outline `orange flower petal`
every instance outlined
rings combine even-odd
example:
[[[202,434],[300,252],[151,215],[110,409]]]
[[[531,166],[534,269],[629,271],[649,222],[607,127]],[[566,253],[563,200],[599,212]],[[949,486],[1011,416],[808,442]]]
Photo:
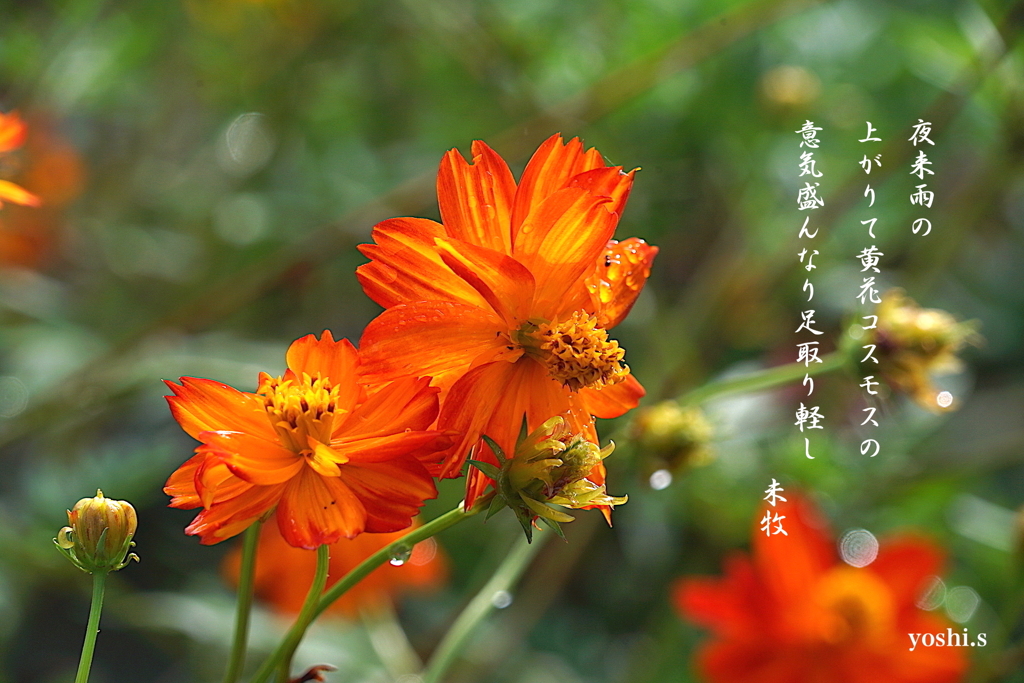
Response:
[[[385,308],[411,301],[429,300],[452,301],[481,306],[485,305],[484,300],[465,281],[454,274],[443,264],[435,246],[435,239],[448,236],[441,225],[433,221],[415,218],[396,218],[381,222],[373,228],[372,237],[375,244],[360,245],[359,249],[371,262],[358,267],[356,271],[357,278],[368,296]]]
[[[585,189],[592,194],[609,197],[611,201],[606,207],[609,211],[621,216],[624,209],[634,180],[635,170],[624,172],[620,166],[593,169],[579,174],[572,178],[569,184],[570,187],[579,187]]]
[[[253,394],[242,392],[224,384],[206,379],[182,377],[180,386],[168,381],[164,382],[175,395],[166,397],[173,416],[187,433],[198,440],[200,432],[229,430],[242,431],[271,440],[276,438],[261,399]]]
[[[590,309],[597,311],[600,325],[606,329],[610,329],[621,322],[628,314],[647,281],[653,261],[659,250],[658,247],[647,245],[642,239],[631,238],[618,242],[614,240],[609,242],[604,253],[599,256],[596,271],[587,279],[586,283],[591,299]]]
[[[370,463],[387,461],[414,452],[425,450],[431,452],[444,451],[452,445],[452,438],[445,433],[434,431],[409,431],[384,436],[349,440],[343,439],[332,443],[333,447],[349,459],[351,463]]]
[[[436,497],[437,493],[433,479],[424,466],[414,458],[402,458],[384,462],[351,462],[342,470],[342,479],[363,504],[366,512],[365,532],[374,533],[399,531],[409,526],[425,500]]]
[[[525,392],[520,380],[529,367],[537,364],[532,361],[524,360],[514,363],[499,361],[482,365],[471,370],[455,383],[442,406],[438,421],[439,429],[459,432],[461,436],[446,459],[439,477],[457,477],[471,449],[478,443],[481,433],[485,433],[510,454],[514,452],[515,439],[530,396]],[[505,421],[492,419],[498,406],[503,401]],[[517,404],[521,407],[518,418],[513,422],[511,416]]]
[[[276,504],[281,497],[285,484],[271,486],[251,486],[244,495],[238,495],[222,501],[215,501],[213,505],[202,511],[185,530],[187,534],[200,536],[202,543],[206,545],[217,543],[241,532]]]
[[[437,416],[439,405],[438,397],[439,389],[430,385],[430,377],[405,377],[392,382],[375,386],[365,402],[354,410],[344,421],[340,421],[332,436],[337,439],[344,438],[349,439],[388,435],[400,430],[426,430],[433,424]]]
[[[533,311],[550,319],[563,310],[566,299],[570,297],[574,289],[582,289],[584,279],[592,270],[614,232],[618,217],[605,208],[610,198],[593,195],[580,188],[566,188],[548,197],[524,220],[513,250],[513,256],[529,268],[536,280],[536,299]]]
[[[455,240],[437,239],[437,246],[443,262],[477,291],[509,327],[515,327],[529,316],[534,296],[534,277],[526,267],[514,259],[496,251]]]
[[[473,164],[469,165],[456,149],[451,150],[442,158],[437,179],[437,194],[442,221],[448,236],[506,254],[511,252],[511,238],[510,221],[512,204],[516,191],[516,185],[511,173],[503,159],[481,140],[472,144]]]
[[[367,325],[360,342],[364,381],[385,381],[408,375],[419,377],[429,376],[434,378],[434,384],[444,389],[457,379],[481,354],[502,352],[509,341],[501,337],[501,331],[507,328],[493,312],[472,306],[446,301],[426,301],[395,306],[385,311]]]
[[[4,200],[23,205],[37,207],[41,205],[41,201],[38,196],[11,182],[0,179],[0,200]]]
[[[593,148],[584,153],[580,138],[572,138],[568,143],[564,143],[560,135],[556,134],[550,137],[539,147],[526,166],[516,192],[511,219],[511,226],[514,244],[518,239],[519,229],[530,214],[534,212],[547,197],[564,188],[568,187],[574,177],[589,170],[605,167],[599,152]]]
[[[365,529],[367,513],[362,503],[340,477],[323,477],[307,467],[286,484],[277,509],[278,525],[283,536],[292,546],[309,549],[314,549],[325,543],[332,543],[343,537],[351,538]]]
[[[816,581],[837,560],[837,553],[826,524],[813,505],[798,494],[786,492],[787,502],[780,502],[774,507],[763,504],[760,515],[754,520],[753,545],[756,564],[770,591],[781,599],[801,593]],[[787,516],[783,524],[788,535],[777,534],[769,536],[760,530],[760,521],[767,511]]]
[[[760,618],[775,609],[775,605],[761,583],[750,560],[738,553],[728,558],[724,578],[687,578],[678,582],[674,590],[675,605],[684,615],[695,622],[710,628],[717,634],[726,637],[742,638],[766,622]]]
[[[585,408],[588,413],[600,418],[615,418],[636,407],[646,391],[631,373],[621,382],[598,389],[582,388],[578,393],[579,400]]]
[[[348,463],[349,459],[348,456],[325,444],[317,442],[311,437],[309,437],[313,451],[307,462],[312,469],[320,475],[326,477],[335,477],[340,476],[340,471],[339,466]]]
[[[197,470],[207,457],[205,453],[198,453],[193,456],[170,475],[163,489],[164,493],[172,497],[170,507],[190,509],[202,506],[195,484],[195,474]]]
[[[895,600],[909,605],[915,603],[927,586],[928,579],[943,572],[943,554],[933,543],[922,538],[905,536],[889,539],[881,546],[876,559],[869,567],[884,580],[891,589]]]
[[[359,362],[358,352],[348,339],[341,339],[335,342],[330,331],[325,329],[320,340],[313,334],[307,335],[293,342],[288,349],[286,356],[288,368],[300,376],[304,373],[315,379],[319,375],[331,380],[332,385],[341,386],[343,395],[352,397],[353,403],[358,396],[356,380]]]
[[[278,484],[288,480],[296,474],[303,465],[303,458],[292,451],[284,448],[277,443],[242,432],[218,431],[201,433],[200,438],[208,445],[208,452],[217,453],[231,473],[249,483],[262,486]]]

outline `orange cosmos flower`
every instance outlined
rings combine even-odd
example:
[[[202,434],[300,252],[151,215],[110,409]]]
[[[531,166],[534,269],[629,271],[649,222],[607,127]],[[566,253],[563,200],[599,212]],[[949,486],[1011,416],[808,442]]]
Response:
[[[781,523],[786,533],[768,536],[758,527],[754,529],[753,557],[738,555],[728,560],[725,578],[683,579],[677,587],[675,601],[683,615],[709,628],[716,636],[697,653],[697,664],[705,679],[713,683],[875,683],[952,683],[959,680],[967,667],[963,651],[957,647],[920,647],[920,634],[947,635],[952,624],[915,606],[933,576],[941,570],[942,555],[931,541],[905,536],[883,542],[874,560],[858,568],[840,561],[834,542],[811,503],[787,491],[788,501],[761,510],[782,516]],[[908,634],[918,634],[918,647],[914,647]]]
[[[257,393],[246,393],[207,379],[181,378],[181,386],[167,382],[174,395],[167,397],[172,413],[184,430],[202,443],[193,457],[172,474],[163,490],[172,497],[171,507],[204,509],[187,528],[185,533],[199,535],[204,544],[213,544],[239,533],[276,505],[277,524],[284,539],[293,546],[310,549],[364,532],[390,532],[407,528],[424,500],[437,495],[432,478],[420,459],[436,461],[453,440],[446,434],[429,430],[438,412],[437,389],[429,386],[428,379],[400,378],[386,385],[366,388],[356,382],[360,356],[348,340],[335,341],[327,330],[319,340],[311,334],[294,342],[287,351],[288,370],[279,378],[261,372]]]
[[[385,564],[377,568],[330,606],[327,611],[351,617],[357,615],[361,609],[374,610],[393,601],[399,594],[409,591],[425,591],[439,586],[447,577],[447,560],[434,539],[428,539],[416,545],[407,561],[400,565]],[[291,546],[282,536],[276,524],[266,523],[261,531],[257,552],[254,586],[256,595],[271,605],[275,610],[287,614],[299,613],[310,586],[316,569],[316,553]],[[330,545],[330,560],[327,587],[331,586],[371,555],[409,532],[412,528],[390,533],[364,533],[352,539],[341,539]],[[225,558],[224,571],[231,584],[237,584],[241,561],[241,548],[236,548]]]
[[[12,112],[6,115],[0,112],[0,155],[18,148],[24,143],[27,131],[24,123],[17,112]],[[3,201],[8,201],[18,204],[33,206],[37,206],[41,203],[38,197],[12,182],[0,180],[0,207]]]
[[[436,473],[446,477],[457,477],[471,447],[477,459],[497,463],[491,450],[479,444],[485,434],[512,454],[524,417],[530,432],[554,416],[566,416],[571,430],[598,441],[591,416],[617,417],[636,405],[644,391],[623,363],[624,351],[606,332],[624,319],[646,281],[657,249],[638,239],[611,241],[635,174],[605,165],[597,149],[586,151],[576,137],[566,144],[557,134],[544,142],[529,162],[517,186],[505,162],[482,141],[473,142],[471,165],[454,149],[445,154],[436,180],[442,224],[418,218],[396,218],[376,225],[372,244],[360,248],[372,261],[356,270],[365,292],[387,310],[368,325],[360,342],[368,375],[382,381],[404,374],[431,376],[444,393],[438,427],[463,434]],[[483,491],[491,479],[473,469],[468,477],[467,504]],[[597,485],[603,483],[604,467],[598,464],[592,477]]]

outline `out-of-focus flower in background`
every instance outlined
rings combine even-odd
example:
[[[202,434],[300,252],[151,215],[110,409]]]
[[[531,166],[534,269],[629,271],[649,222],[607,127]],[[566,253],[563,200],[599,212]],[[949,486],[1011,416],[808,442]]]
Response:
[[[442,222],[403,217],[382,222],[373,229],[374,244],[361,247],[371,261],[356,272],[368,296],[388,309],[366,327],[360,344],[370,376],[383,381],[404,373],[431,376],[443,392],[439,427],[462,434],[437,474],[444,477],[458,476],[471,448],[475,459],[497,465],[496,457],[479,440],[486,433],[507,453],[513,452],[524,418],[531,432],[553,416],[566,414],[573,432],[598,440],[591,416],[614,418],[636,406],[644,391],[623,363],[624,352],[606,331],[625,318],[645,283],[657,249],[635,239],[619,243],[611,240],[631,189],[634,173],[606,164],[596,148],[586,151],[577,137],[565,144],[558,134],[545,141],[528,162],[518,186],[504,160],[482,141],[473,142],[471,165],[454,149],[443,157],[436,184]],[[467,506],[493,481],[476,468],[467,475]]]
[[[67,206],[80,196],[84,186],[86,174],[84,165],[77,149],[62,133],[56,121],[46,115],[34,114],[27,125],[19,121],[14,127],[24,130],[24,144],[18,170],[15,174],[18,180],[31,190],[36,201],[5,207],[0,224],[0,266],[15,266],[37,269],[45,265],[54,252],[66,227],[64,217]],[[3,159],[4,141],[0,138],[0,178],[5,176]]]
[[[436,461],[451,442],[449,435],[429,429],[437,416],[437,389],[429,387],[429,380],[406,377],[384,385],[360,386],[358,353],[348,340],[334,341],[328,330],[318,339],[312,334],[293,342],[287,353],[288,371],[279,378],[261,372],[258,393],[241,392],[212,380],[183,378],[181,386],[167,382],[174,395],[167,398],[173,415],[185,431],[204,444],[169,478],[164,491],[173,497],[171,507],[204,509],[185,531],[199,536],[206,545],[237,535],[274,506],[281,534],[291,545],[310,549],[367,531],[377,533],[406,529],[424,501],[437,495],[433,480],[420,458]]]
[[[708,628],[714,637],[696,653],[697,668],[710,683],[879,683],[950,683],[960,680],[968,664],[962,647],[922,647],[920,634],[946,635],[952,624],[916,605],[942,567],[942,552],[933,542],[913,536],[891,538],[859,555],[842,558],[816,507],[800,495],[787,491],[787,501],[763,507],[758,521],[766,511],[779,515],[786,534],[767,535],[755,524],[752,556],[736,554],[728,560],[723,578],[684,578],[676,585],[675,602],[683,616]],[[917,634],[919,644],[915,648],[908,634]]]
[[[11,112],[7,114],[0,113],[0,155],[4,155],[20,147],[24,144],[27,133],[27,129],[18,112]],[[40,202],[39,197],[12,182],[0,179],[0,207],[5,201],[28,206],[38,206]]]
[[[895,389],[909,395],[922,407],[934,411],[951,409],[954,404],[937,400],[938,393],[931,380],[930,375],[956,372],[962,365],[956,353],[968,342],[976,343],[980,340],[975,323],[958,321],[945,310],[923,308],[899,289],[892,289],[885,294],[876,310],[877,319],[875,329],[869,329],[865,344],[874,344],[878,364],[863,363],[864,367],[875,370]]]
[[[674,473],[689,467],[706,465],[715,457],[709,445],[714,435],[714,429],[702,410],[695,406],[682,406],[675,400],[667,400],[657,404],[642,408],[636,413],[632,424],[631,435],[636,441],[645,471],[648,476],[662,468]]]
[[[395,601],[398,596],[408,591],[429,591],[442,585],[447,576],[447,559],[437,542],[431,538],[416,545],[409,556],[380,566],[335,602],[327,611],[352,617],[362,611],[372,611]],[[316,552],[293,547],[282,537],[277,524],[267,523],[262,527],[257,552],[255,594],[278,612],[292,614],[299,613],[314,576],[317,560]],[[392,533],[364,533],[352,539],[342,539],[329,545],[330,562],[327,584],[328,588],[368,557],[406,534],[418,524],[407,529]],[[231,584],[237,584],[241,559],[241,548],[236,548],[225,558],[224,573]]]

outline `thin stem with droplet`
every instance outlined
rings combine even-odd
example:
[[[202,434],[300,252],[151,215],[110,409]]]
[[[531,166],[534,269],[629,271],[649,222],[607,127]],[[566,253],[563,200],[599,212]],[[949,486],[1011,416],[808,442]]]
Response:
[[[516,583],[532,559],[551,534],[546,534],[531,543],[524,535],[517,534],[517,539],[513,547],[487,583],[474,597],[452,625],[435,651],[422,675],[423,683],[439,683],[468,641],[478,625],[495,607],[495,596],[504,591],[509,591]]]

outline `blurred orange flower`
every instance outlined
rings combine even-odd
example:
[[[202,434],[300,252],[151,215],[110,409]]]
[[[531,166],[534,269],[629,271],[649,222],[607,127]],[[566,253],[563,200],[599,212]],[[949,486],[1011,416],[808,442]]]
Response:
[[[32,207],[9,206],[4,209],[3,221],[0,225],[0,265],[40,269],[57,250],[59,238],[73,229],[65,218],[65,208],[80,195],[85,183],[85,169],[78,151],[62,133],[60,125],[44,113],[37,113],[32,119],[23,148],[24,164],[20,165],[17,178],[32,189],[38,200]]]
[[[27,131],[26,126],[16,111],[6,114],[0,113],[0,155],[10,152],[19,147],[24,143]],[[11,182],[0,179],[0,207],[4,201],[31,206],[37,206],[41,203],[38,197],[19,186]]]
[[[566,143],[556,134],[543,143],[529,162],[518,185],[503,159],[483,142],[473,142],[471,165],[454,149],[445,154],[436,181],[442,224],[419,218],[395,218],[374,227],[372,244],[360,248],[372,261],[356,270],[365,292],[387,310],[368,325],[360,342],[368,375],[383,381],[404,374],[431,376],[443,392],[439,427],[463,434],[438,471],[439,476],[457,477],[471,448],[476,459],[496,463],[495,455],[479,441],[484,433],[512,454],[524,417],[529,431],[555,416],[566,416],[573,431],[598,440],[591,416],[617,417],[636,405],[644,391],[623,363],[624,351],[606,332],[626,316],[644,285],[657,249],[638,239],[610,241],[632,185],[634,172],[606,166],[596,148],[585,152],[579,138]],[[492,480],[472,469],[467,486],[468,505]],[[603,484],[604,466],[596,466],[593,478]]]
[[[237,534],[276,505],[278,527],[289,545],[310,549],[367,532],[391,532],[406,528],[424,501],[437,495],[432,478],[420,458],[436,461],[453,440],[448,435],[430,429],[438,410],[437,389],[429,386],[429,379],[401,378],[382,386],[362,387],[358,382],[359,354],[347,339],[335,342],[327,330],[319,340],[312,334],[295,341],[287,351],[288,369],[281,378],[261,373],[257,393],[246,393],[207,379],[181,378],[181,385],[166,382],[175,395],[167,397],[173,415],[185,431],[202,443],[193,457],[172,474],[163,490],[172,497],[171,507],[204,509],[186,529],[186,533],[199,535],[204,544],[215,543]]]
[[[416,545],[407,561],[400,565],[387,563],[377,568],[331,605],[328,611],[353,617],[361,610],[373,610],[392,601],[401,593],[412,590],[428,590],[440,586],[447,577],[448,561],[432,537]],[[299,612],[313,579],[317,562],[316,553],[291,546],[282,536],[276,524],[267,523],[262,527],[257,552],[255,582],[255,594],[281,613],[292,614]],[[352,539],[342,539],[330,544],[330,560],[327,587],[331,586],[371,555],[404,535],[418,524],[407,529],[391,533],[364,533]],[[237,547],[225,558],[224,571],[229,581],[237,586],[241,557],[241,548]]]
[[[761,511],[779,515],[786,534],[767,535],[755,526],[752,558],[737,554],[728,561],[724,578],[685,578],[677,584],[674,601],[683,615],[709,628],[716,637],[698,651],[697,664],[705,679],[714,683],[878,683],[951,683],[960,679],[966,668],[966,658],[959,647],[921,647],[913,647],[909,634],[945,634],[952,624],[915,606],[933,576],[941,570],[942,552],[928,540],[906,536],[883,542],[874,560],[859,568],[845,563],[837,556],[836,546],[813,505],[797,495],[786,492],[787,501]]]

